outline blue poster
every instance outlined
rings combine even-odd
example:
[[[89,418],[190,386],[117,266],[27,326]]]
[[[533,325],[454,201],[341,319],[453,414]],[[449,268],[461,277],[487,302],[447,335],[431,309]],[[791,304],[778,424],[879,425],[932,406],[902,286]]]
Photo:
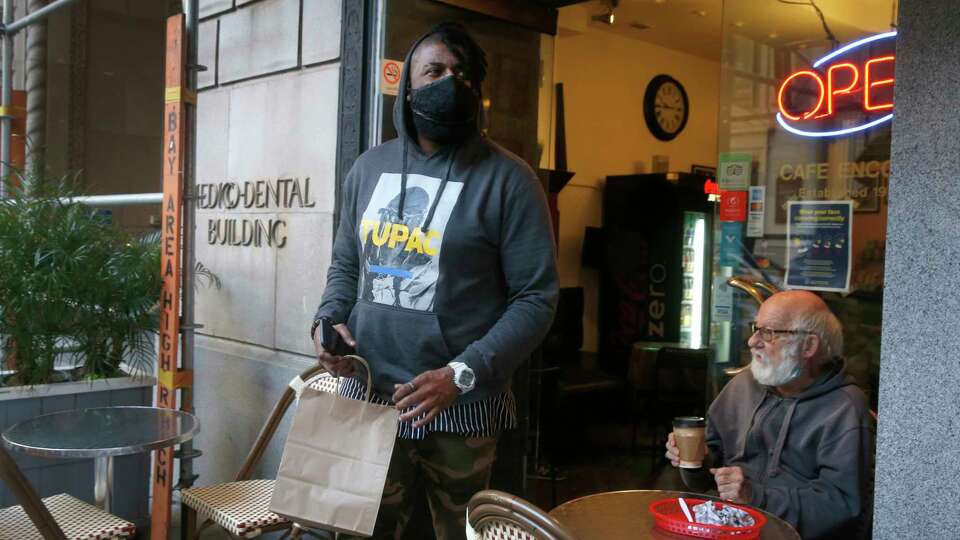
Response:
[[[743,223],[739,222],[725,222],[722,222],[721,232],[720,253],[720,266],[738,267],[742,257],[743,243]]]
[[[788,201],[787,244],[787,261],[786,284],[787,288],[842,292],[849,292],[852,262],[851,257],[852,201]]]

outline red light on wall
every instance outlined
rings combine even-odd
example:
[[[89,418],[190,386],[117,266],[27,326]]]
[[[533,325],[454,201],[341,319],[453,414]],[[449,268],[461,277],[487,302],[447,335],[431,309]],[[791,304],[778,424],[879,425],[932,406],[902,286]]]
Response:
[[[711,179],[707,179],[704,184],[704,193],[708,195],[719,195],[720,191],[718,183]]]

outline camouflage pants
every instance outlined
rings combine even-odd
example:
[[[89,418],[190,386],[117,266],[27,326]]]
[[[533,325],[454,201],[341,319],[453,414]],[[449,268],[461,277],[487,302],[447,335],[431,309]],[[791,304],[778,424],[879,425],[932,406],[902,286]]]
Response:
[[[374,532],[372,538],[379,540],[409,538],[428,538],[428,534],[405,530],[414,509],[416,490],[424,489],[429,506],[437,540],[460,540],[465,538],[466,512],[467,502],[476,492],[487,488],[495,456],[497,437],[466,438],[460,435],[445,433],[428,433],[424,440],[398,439],[395,445]],[[354,537],[339,535],[340,540]]]

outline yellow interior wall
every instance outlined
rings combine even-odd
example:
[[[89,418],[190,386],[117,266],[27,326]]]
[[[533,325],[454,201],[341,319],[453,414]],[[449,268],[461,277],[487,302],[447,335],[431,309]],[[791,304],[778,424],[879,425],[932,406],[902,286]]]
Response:
[[[552,63],[552,69],[545,69],[541,98],[552,102],[552,81],[563,83],[568,169],[577,173],[559,196],[560,234],[558,252],[561,287],[583,286],[585,291],[584,350],[596,352],[598,344],[598,276],[596,271],[581,267],[580,258],[585,226],[601,226],[602,188],[606,176],[650,172],[653,155],[669,155],[670,170],[689,172],[691,164],[715,166],[717,159],[717,140],[719,63],[615,34],[595,23],[583,24],[584,10],[561,9],[559,36],[543,42],[544,49],[554,48],[542,57]],[[658,141],[650,132],[643,117],[643,95],[649,81],[658,74],[669,74],[683,85],[688,95],[690,114],[684,130],[671,142]],[[553,166],[553,110],[545,118],[541,110],[541,132],[544,155],[540,166]]]

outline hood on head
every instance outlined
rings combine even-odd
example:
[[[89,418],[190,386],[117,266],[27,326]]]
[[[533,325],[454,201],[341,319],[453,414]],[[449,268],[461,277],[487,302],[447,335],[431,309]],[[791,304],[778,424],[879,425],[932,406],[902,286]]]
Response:
[[[415,134],[416,130],[413,125],[412,114],[407,98],[410,78],[409,73],[413,54],[417,48],[432,33],[427,31],[413,42],[406,55],[403,65],[397,98],[394,105],[393,116],[394,126],[400,138],[410,140],[416,144]],[[479,99],[479,110],[476,116],[478,132],[482,126],[483,118],[483,110],[482,99]],[[482,97],[482,90],[479,95]]]

